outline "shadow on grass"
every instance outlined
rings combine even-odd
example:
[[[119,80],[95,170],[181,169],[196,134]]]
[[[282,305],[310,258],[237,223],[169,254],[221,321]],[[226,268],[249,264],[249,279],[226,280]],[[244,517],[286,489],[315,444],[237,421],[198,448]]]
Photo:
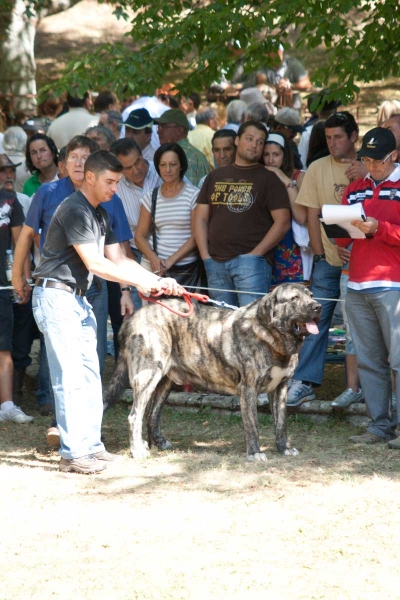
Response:
[[[355,445],[347,440],[350,436],[363,431],[334,416],[321,424],[304,415],[288,415],[288,435],[292,445],[300,451],[300,457],[283,457],[277,453],[271,415],[265,414],[259,415],[260,444],[268,459],[268,463],[250,463],[246,461],[243,428],[240,414],[220,414],[207,409],[194,412],[186,412],[168,408],[163,412],[162,429],[165,437],[173,443],[173,450],[164,453],[152,448],[150,459],[137,462],[130,458],[127,416],[130,411],[130,404],[119,403],[104,415],[102,438],[108,450],[127,456],[118,472],[110,466],[105,477],[97,476],[104,494],[114,494],[117,480],[121,483],[120,493],[149,493],[168,485],[181,485],[189,487],[207,486],[207,477],[214,471],[223,470],[228,474],[223,484],[211,487],[218,493],[244,493],[248,476],[258,477],[268,472],[290,480],[296,485],[318,478],[320,482],[334,478],[366,478],[376,475],[395,480],[399,480],[400,468],[400,453],[388,449],[385,443],[372,446]],[[45,434],[52,418],[38,415],[33,395],[22,408],[35,417],[35,422],[26,425],[0,424],[0,464],[53,471],[58,468],[57,452],[46,445]],[[235,481],[235,473],[239,477],[244,477],[243,487]],[[166,473],[159,473],[165,463]],[[132,484],[127,485],[127,479],[132,479]]]

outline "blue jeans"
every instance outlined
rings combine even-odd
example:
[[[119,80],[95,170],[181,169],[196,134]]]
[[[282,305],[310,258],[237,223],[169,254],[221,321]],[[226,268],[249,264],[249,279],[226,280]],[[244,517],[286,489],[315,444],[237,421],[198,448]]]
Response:
[[[247,292],[257,292],[261,294],[268,293],[271,283],[272,271],[271,267],[264,257],[255,255],[245,254],[223,262],[218,262],[210,258],[203,261],[207,276],[208,287],[222,289],[228,291],[210,291],[210,297],[215,300],[222,301],[235,306],[244,306],[260,298],[261,297]]]
[[[139,310],[142,306],[142,301],[138,294],[138,291],[136,287],[132,286],[131,290],[131,297],[134,305],[135,311]],[[142,254],[142,252],[135,248],[131,247],[131,249],[135,257],[138,264],[141,264]]]
[[[107,326],[108,304],[108,298],[106,282],[99,278],[98,280],[101,284],[100,289],[94,281],[86,294],[93,309],[97,323],[97,350],[99,358],[100,370],[101,375],[103,374],[105,362],[107,354]],[[40,336],[40,359],[38,375],[38,384],[36,394],[37,403],[40,407],[48,404],[54,406],[54,398],[52,389],[45,345],[42,333]]]
[[[80,298],[71,293],[56,289],[36,287],[33,292],[33,310],[35,319],[39,329],[44,336],[55,403],[56,415],[61,441],[60,453],[63,458],[70,459],[76,458],[104,450],[104,446],[101,441],[101,426],[103,410],[102,391],[98,357],[96,349],[96,320],[91,307],[86,298]]]
[[[45,343],[43,334],[40,333],[40,357],[39,368],[37,376],[37,384],[36,397],[38,405],[41,406],[50,405],[54,407],[54,398],[50,380],[50,376]]]
[[[86,297],[92,308],[94,313],[97,325],[97,350],[99,361],[101,377],[103,375],[104,367],[107,354],[107,329],[108,307],[108,298],[107,285],[105,280],[97,278],[100,286],[99,288],[95,280],[88,290]]]
[[[317,300],[322,306],[322,314],[321,319],[318,325],[319,331],[319,335],[310,335],[305,341],[299,357],[299,363],[293,377],[298,380],[308,381],[317,385],[321,384],[323,378],[329,334],[329,329],[337,300],[340,296],[340,287],[341,267],[332,266],[324,260],[321,260],[315,264],[310,289]],[[319,300],[319,298],[332,298],[332,300]]]

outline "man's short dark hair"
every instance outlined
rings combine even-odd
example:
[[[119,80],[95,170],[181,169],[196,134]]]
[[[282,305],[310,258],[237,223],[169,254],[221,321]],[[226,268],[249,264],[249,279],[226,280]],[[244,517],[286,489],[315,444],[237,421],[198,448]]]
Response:
[[[118,140],[112,144],[110,150],[114,155],[119,156],[117,155],[127,156],[133,151],[137,152],[142,157],[142,151],[138,145],[133,139],[129,138],[123,138]]]
[[[227,129],[229,128],[225,129],[222,129],[215,132],[212,139],[212,146],[213,148],[213,143],[215,139],[229,138],[231,139],[233,144],[237,135],[237,133],[232,129]]]
[[[161,177],[159,169],[159,164],[164,153],[169,152],[169,151],[174,152],[178,156],[180,163],[181,167],[180,172],[180,178],[182,179],[184,175],[188,168],[188,163],[186,155],[184,151],[179,144],[175,143],[167,143],[160,146],[156,151],[154,155],[154,165],[159,176]]]
[[[250,120],[240,125],[240,126],[237,133],[237,137],[241,137],[249,127],[253,127],[265,133],[265,136],[267,136],[267,131],[265,125],[264,125],[258,121],[252,120]]]
[[[89,97],[90,96],[89,92],[86,92],[83,97],[75,96],[69,93],[67,95],[67,103],[70,108],[79,108],[84,107],[84,105],[86,101]]]
[[[100,148],[97,142],[83,135],[77,135],[72,138],[66,147],[66,159],[70,153],[77,149],[82,148],[88,148],[91,154],[101,149]]]
[[[195,92],[194,92],[190,94],[189,95],[185,94],[184,95],[186,98],[192,100],[194,108],[195,108],[196,111],[199,107],[201,102],[201,97],[199,93]]]
[[[99,113],[109,110],[110,105],[116,105],[118,101],[117,96],[112,92],[108,90],[102,90],[94,100],[94,112]]]
[[[354,117],[350,112],[346,111],[340,111],[330,116],[325,122],[325,130],[329,128],[342,128],[346,133],[348,138],[350,138],[352,133],[356,132],[358,135],[359,129]]]
[[[28,138],[26,146],[26,155],[25,153],[26,161],[26,166],[32,174],[39,171],[34,165],[31,158],[30,153],[30,145],[34,142],[40,140],[45,142],[49,148],[53,156],[53,161],[57,166],[58,158],[58,152],[57,148],[53,139],[46,135],[42,133],[37,133]]]
[[[110,171],[116,173],[120,173],[123,171],[123,167],[119,160],[113,153],[106,151],[102,150],[98,150],[90,155],[87,159],[85,163],[84,171],[85,175],[88,171],[92,172],[97,176],[106,171]]]

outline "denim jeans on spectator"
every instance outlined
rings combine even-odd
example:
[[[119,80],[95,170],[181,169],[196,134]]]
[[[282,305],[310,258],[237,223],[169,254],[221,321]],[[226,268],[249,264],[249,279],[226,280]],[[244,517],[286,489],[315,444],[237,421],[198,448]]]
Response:
[[[341,267],[331,266],[326,260],[321,260],[314,265],[310,289],[317,300],[322,306],[322,314],[321,319],[318,325],[319,331],[319,335],[311,335],[306,338],[302,349],[300,353],[299,362],[293,378],[297,380],[308,381],[317,385],[321,384],[323,378],[329,334],[329,330],[337,299],[340,297],[340,287]],[[321,300],[318,298],[332,298],[332,300]]]
[[[390,368],[394,372],[396,391],[396,406],[400,407],[400,294],[399,290],[376,292],[378,293],[354,292],[349,290],[346,297],[346,308],[358,362],[358,370],[368,414],[372,421],[368,426],[368,431],[387,440],[391,440],[396,437],[397,415],[392,409],[392,386]]]
[[[260,296],[247,292],[257,292],[261,294],[266,294],[269,290],[271,281],[272,271],[271,267],[264,257],[248,254],[244,254],[223,262],[218,262],[210,258],[205,260],[204,263],[207,275],[208,287],[222,289],[228,291],[217,291],[211,290],[208,295],[213,299],[225,302],[232,305],[239,306],[244,306],[258,299]],[[238,290],[232,292],[227,290]],[[243,293],[238,293],[238,291],[243,291]]]
[[[43,334],[40,332],[40,357],[39,368],[37,376],[37,384],[36,397],[39,407],[47,405],[50,405],[54,407],[54,398],[50,380],[50,375],[45,344]]]
[[[91,307],[86,298],[80,298],[68,292],[52,288],[44,288],[36,287],[33,293],[33,310],[36,322],[44,337],[55,401],[56,416],[61,439],[60,455],[69,460],[104,450],[104,446],[101,441],[101,426],[103,410],[102,391],[98,357],[96,349],[96,320]]]
[[[132,290],[131,294],[132,300],[134,304],[135,311],[140,309],[142,306],[142,301],[138,294],[138,291],[136,287],[132,286]],[[131,247],[131,249],[139,265],[141,262],[142,256],[142,252],[135,248]]]
[[[106,281],[97,277],[88,290],[86,297],[91,306],[92,306],[97,325],[97,350],[100,368],[100,374],[103,375],[104,367],[107,354],[107,330],[108,308],[108,297]]]

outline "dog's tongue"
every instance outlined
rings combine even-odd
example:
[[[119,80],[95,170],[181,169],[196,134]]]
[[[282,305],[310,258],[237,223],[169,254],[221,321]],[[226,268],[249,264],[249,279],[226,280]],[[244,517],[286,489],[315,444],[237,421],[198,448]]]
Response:
[[[319,333],[319,330],[317,324],[314,322],[316,321],[311,321],[305,324],[308,332],[315,335]]]

